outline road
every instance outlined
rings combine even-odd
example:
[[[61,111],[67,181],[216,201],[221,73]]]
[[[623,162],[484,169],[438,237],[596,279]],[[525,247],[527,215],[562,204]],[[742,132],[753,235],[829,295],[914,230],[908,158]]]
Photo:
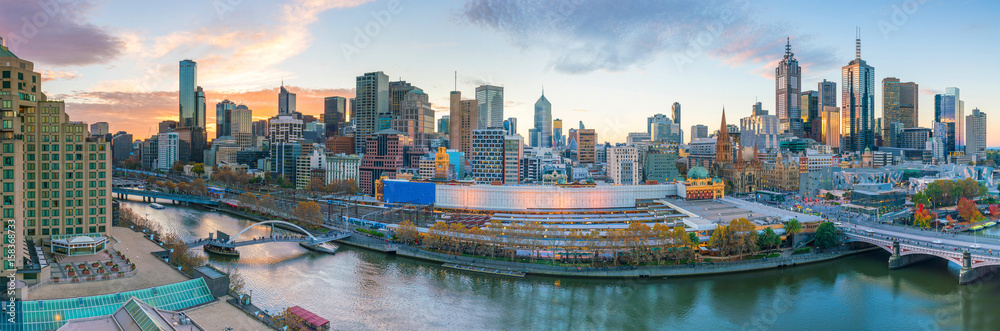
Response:
[[[958,251],[967,250],[975,254],[1000,256],[1000,239],[992,237],[985,237],[966,234],[944,233],[928,229],[924,230],[894,225],[872,223],[862,224],[839,222],[838,227],[844,231],[859,235],[863,235],[886,239],[897,239],[902,243],[906,243],[947,250]]]

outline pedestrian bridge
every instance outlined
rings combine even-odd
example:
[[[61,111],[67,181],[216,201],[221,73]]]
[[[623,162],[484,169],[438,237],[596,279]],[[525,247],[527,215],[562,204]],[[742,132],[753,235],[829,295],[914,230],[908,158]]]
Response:
[[[149,199],[150,202],[154,202],[158,199],[170,200],[180,202],[195,203],[209,205],[218,205],[219,201],[210,197],[190,195],[165,193],[163,192],[143,190],[132,189],[120,187],[113,187],[111,193],[118,194],[120,198],[126,199],[130,196],[140,196]]]
[[[344,239],[351,236],[350,232],[331,231],[319,236],[314,236],[308,231],[294,224],[288,222],[276,220],[272,220],[254,224],[242,230],[232,237],[226,238],[214,238],[212,236],[185,244],[190,248],[199,247],[208,244],[219,247],[228,248],[233,248],[245,246],[276,242],[294,242],[315,245],[337,240]],[[243,240],[239,240],[244,233],[254,227],[269,225],[272,226],[276,224],[280,224],[290,226],[297,232],[303,234],[303,236],[286,235],[276,235],[272,232],[271,236]]]
[[[959,284],[967,284],[989,275],[993,275],[1000,270],[1000,252],[994,253],[988,250],[974,249],[945,244],[937,244],[933,242],[888,236],[876,233],[868,233],[853,229],[842,228],[845,242],[864,242],[880,247],[892,254],[889,260],[889,269],[896,269],[927,260],[934,257],[941,258],[956,264],[961,267],[959,278]]]

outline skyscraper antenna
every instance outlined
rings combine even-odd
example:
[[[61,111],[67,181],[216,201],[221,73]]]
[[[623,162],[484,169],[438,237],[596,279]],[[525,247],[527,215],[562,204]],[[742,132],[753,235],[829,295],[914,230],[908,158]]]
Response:
[[[857,27],[856,48],[856,57],[857,59],[861,59],[861,50],[860,31],[860,27]]]
[[[457,71],[455,71],[454,86],[455,84],[454,91],[457,91]]]

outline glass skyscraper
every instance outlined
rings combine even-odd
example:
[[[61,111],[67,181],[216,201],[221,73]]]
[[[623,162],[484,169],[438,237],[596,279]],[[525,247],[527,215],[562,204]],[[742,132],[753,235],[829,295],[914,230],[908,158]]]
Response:
[[[504,119],[503,115],[504,97],[503,87],[488,85],[483,85],[476,88],[476,97],[479,112],[478,123],[478,128],[502,128]]]
[[[965,144],[964,139],[964,117],[960,95],[960,90],[955,87],[948,87],[945,94],[935,94],[935,122],[941,124],[945,131],[946,136],[947,152],[962,151]]]
[[[278,114],[280,115],[291,114],[296,112],[296,93],[291,93],[283,87],[283,81],[279,91]]]
[[[875,128],[874,103],[875,81],[874,67],[868,65],[861,57],[861,44],[860,37],[856,40],[856,58],[842,68],[842,108],[841,112],[842,120],[842,140],[841,149],[845,152],[860,152],[867,148],[873,148],[875,139]]]
[[[387,75],[380,71],[365,74],[356,78],[356,96],[354,100],[354,107],[356,112],[355,141],[355,151],[362,154],[365,150],[367,138],[372,134],[378,130],[380,116],[390,114],[389,79]]]
[[[224,100],[216,104],[216,138],[227,136],[231,136],[232,111],[236,108],[236,104],[228,100]]]
[[[197,99],[197,63],[192,60],[184,60],[179,62],[179,126],[184,127],[192,127],[197,126],[204,127],[204,113],[198,114]]]
[[[541,96],[535,103],[534,116],[534,128],[529,130],[530,137],[529,142],[532,147],[552,148],[552,124],[551,103],[545,98],[544,93]]]

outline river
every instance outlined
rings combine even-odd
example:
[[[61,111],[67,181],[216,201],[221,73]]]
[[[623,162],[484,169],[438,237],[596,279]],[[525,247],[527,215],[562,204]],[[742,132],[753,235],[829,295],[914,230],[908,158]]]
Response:
[[[436,264],[342,246],[334,257],[310,252],[293,243],[273,243],[239,248],[243,257],[233,260],[244,274],[256,304],[272,312],[288,306],[299,305],[331,321],[332,328],[350,330],[472,330],[495,329],[520,330],[663,329],[865,329],[1000,329],[1000,279],[964,286],[957,285],[957,266],[939,259],[893,271],[887,270],[888,253],[879,251],[822,263],[777,270],[691,278],[644,280],[604,280],[546,277],[510,278],[443,269]],[[170,206],[158,211],[141,202],[124,203],[187,240],[202,238],[218,229],[232,235],[254,223],[215,212]],[[247,236],[266,236],[269,231],[263,227],[248,231]],[[222,266],[228,261],[214,258],[209,263]]]

